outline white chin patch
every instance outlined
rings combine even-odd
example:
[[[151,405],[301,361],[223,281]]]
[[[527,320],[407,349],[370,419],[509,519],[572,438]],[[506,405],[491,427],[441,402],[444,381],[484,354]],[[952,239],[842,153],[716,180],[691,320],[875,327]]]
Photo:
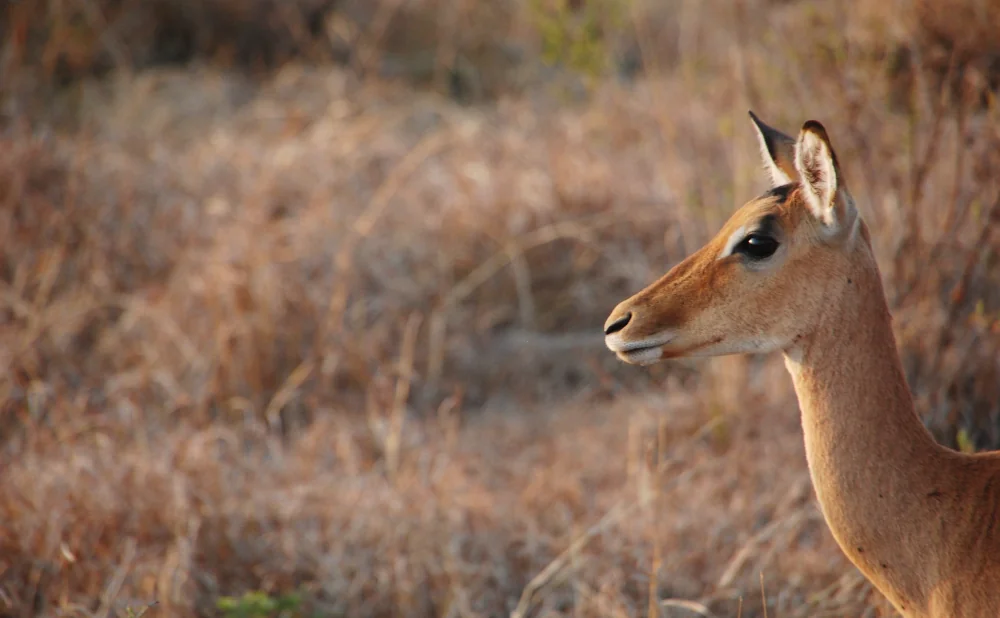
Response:
[[[648,365],[653,364],[661,360],[663,352],[661,347],[646,348],[632,351],[618,353],[619,357],[627,362],[639,365]]]

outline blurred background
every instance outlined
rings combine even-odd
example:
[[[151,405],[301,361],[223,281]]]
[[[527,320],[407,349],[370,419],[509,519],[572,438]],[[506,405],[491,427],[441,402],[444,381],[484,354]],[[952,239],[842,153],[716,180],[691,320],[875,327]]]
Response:
[[[0,616],[511,616],[889,616],[893,613],[839,552],[819,514],[806,470],[796,401],[779,355],[626,366],[604,348],[600,330],[610,309],[704,243],[736,208],[768,187],[747,111],[793,135],[809,117],[824,122],[873,234],[906,370],[921,416],[941,442],[966,451],[1000,448],[1000,4],[987,0],[489,0],[6,0],[0,13]]]

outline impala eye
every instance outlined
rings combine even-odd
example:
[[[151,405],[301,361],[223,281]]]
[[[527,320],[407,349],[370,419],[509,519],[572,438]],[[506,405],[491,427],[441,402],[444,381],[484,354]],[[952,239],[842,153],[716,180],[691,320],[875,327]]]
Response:
[[[757,233],[754,233],[749,235],[743,240],[733,249],[732,253],[743,254],[753,260],[763,260],[773,255],[779,247],[779,243],[772,237]]]

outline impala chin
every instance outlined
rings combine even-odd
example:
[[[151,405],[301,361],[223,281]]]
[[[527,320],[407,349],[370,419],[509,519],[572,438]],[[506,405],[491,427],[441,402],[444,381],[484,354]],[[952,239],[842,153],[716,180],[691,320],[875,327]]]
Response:
[[[645,366],[654,364],[660,361],[664,358],[664,351],[662,346],[655,346],[622,352],[617,352],[616,355],[619,359],[627,363],[636,365]]]
[[[605,344],[618,358],[627,363],[639,365],[650,365],[662,360],[664,356],[664,346],[670,342],[674,337],[672,333],[663,333],[640,340],[626,341],[619,332],[605,336]]]

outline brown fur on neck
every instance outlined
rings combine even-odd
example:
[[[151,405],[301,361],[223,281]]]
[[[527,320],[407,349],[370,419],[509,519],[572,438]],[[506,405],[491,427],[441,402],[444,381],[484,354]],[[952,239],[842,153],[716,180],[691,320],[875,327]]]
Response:
[[[800,404],[808,464],[821,509],[835,539],[852,562],[906,615],[923,616],[944,598],[959,597],[947,577],[966,560],[967,553],[981,551],[975,538],[1000,553],[1000,534],[981,539],[980,533],[986,522],[969,515],[983,490],[982,471],[968,460],[938,445],[917,417],[896,348],[880,276],[871,251],[867,227],[862,222],[861,239],[850,268],[814,330],[806,334],[785,355]],[[983,607],[984,615],[1000,616],[1000,607]],[[993,580],[1000,587],[1000,569]],[[968,598],[960,607],[969,609]]]

